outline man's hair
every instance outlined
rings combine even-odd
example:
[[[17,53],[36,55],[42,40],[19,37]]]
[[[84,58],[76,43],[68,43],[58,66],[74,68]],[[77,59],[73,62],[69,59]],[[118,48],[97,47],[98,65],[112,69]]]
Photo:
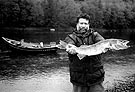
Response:
[[[90,23],[90,16],[88,14],[84,13],[80,14],[77,18],[76,23],[78,23],[80,18],[82,18],[88,20]]]

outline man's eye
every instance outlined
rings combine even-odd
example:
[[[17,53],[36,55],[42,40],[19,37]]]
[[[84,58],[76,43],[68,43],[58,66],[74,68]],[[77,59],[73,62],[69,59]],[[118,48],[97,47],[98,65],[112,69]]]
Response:
[[[88,23],[79,23],[82,24],[88,25]]]

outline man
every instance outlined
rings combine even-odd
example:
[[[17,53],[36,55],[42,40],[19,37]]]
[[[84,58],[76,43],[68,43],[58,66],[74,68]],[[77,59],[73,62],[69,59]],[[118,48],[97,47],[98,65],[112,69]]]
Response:
[[[69,66],[70,68],[70,80],[73,85],[73,92],[104,92],[104,87],[103,89],[102,83],[104,79],[104,71],[103,66],[100,60],[101,59],[100,55],[90,56],[86,56],[82,59],[80,60],[77,56],[76,52],[72,49],[71,48],[68,52],[68,54],[70,62]],[[72,44],[78,47],[82,45],[90,45],[105,39],[98,33],[93,31],[93,29],[89,28],[90,24],[89,25],[90,20],[90,16],[86,14],[81,14],[77,19],[76,29],[70,34],[65,38],[65,42]]]

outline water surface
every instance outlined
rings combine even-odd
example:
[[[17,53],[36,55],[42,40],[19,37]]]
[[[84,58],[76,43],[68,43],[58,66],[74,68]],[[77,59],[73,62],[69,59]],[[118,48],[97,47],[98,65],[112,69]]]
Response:
[[[55,53],[37,54],[30,55],[30,54],[25,55],[20,53],[0,53],[0,92],[72,92],[72,85],[70,82],[69,69],[68,65],[69,63],[67,53],[64,51],[60,51],[60,50]],[[118,81],[119,80],[124,80],[128,76],[135,74],[135,61],[134,63],[135,57],[135,48],[134,46],[126,50],[121,51],[111,52],[104,54],[102,58],[102,62],[104,63],[104,67],[106,72],[105,76],[105,80],[103,85],[107,88],[113,87],[114,83]],[[32,42],[40,42],[49,43],[50,41],[54,41],[58,43],[59,39],[64,39],[67,34],[68,33],[56,32],[44,32],[42,31],[38,32],[34,32],[30,31],[23,34],[17,31],[14,33],[11,32],[7,33],[3,33],[2,36],[8,37],[16,40],[25,39],[25,41]],[[125,33],[119,34],[116,32],[109,32],[111,33],[106,33],[101,35],[107,35],[104,37],[109,38],[121,38],[130,40],[130,38],[134,39],[133,38],[133,36],[131,37],[129,32],[126,36]],[[1,40],[1,48],[4,48],[4,50],[8,50],[7,49],[5,45]]]

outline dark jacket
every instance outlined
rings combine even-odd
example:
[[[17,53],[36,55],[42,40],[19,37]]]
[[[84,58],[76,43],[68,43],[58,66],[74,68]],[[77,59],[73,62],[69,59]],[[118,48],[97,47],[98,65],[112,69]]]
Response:
[[[82,86],[90,86],[94,84],[98,83],[104,80],[104,71],[103,66],[100,60],[101,58],[101,56],[99,55],[91,56],[87,56],[81,60],[79,60],[78,56],[77,58],[77,54],[67,54],[69,55],[70,65],[69,64],[70,68],[70,81],[74,84]],[[104,39],[98,32],[94,32],[93,29],[90,29],[89,31],[84,34],[83,35],[77,32],[78,31],[73,31],[73,33],[68,35],[65,40],[68,43],[76,45],[78,47],[85,44],[86,45],[91,45],[99,41],[104,40]]]

